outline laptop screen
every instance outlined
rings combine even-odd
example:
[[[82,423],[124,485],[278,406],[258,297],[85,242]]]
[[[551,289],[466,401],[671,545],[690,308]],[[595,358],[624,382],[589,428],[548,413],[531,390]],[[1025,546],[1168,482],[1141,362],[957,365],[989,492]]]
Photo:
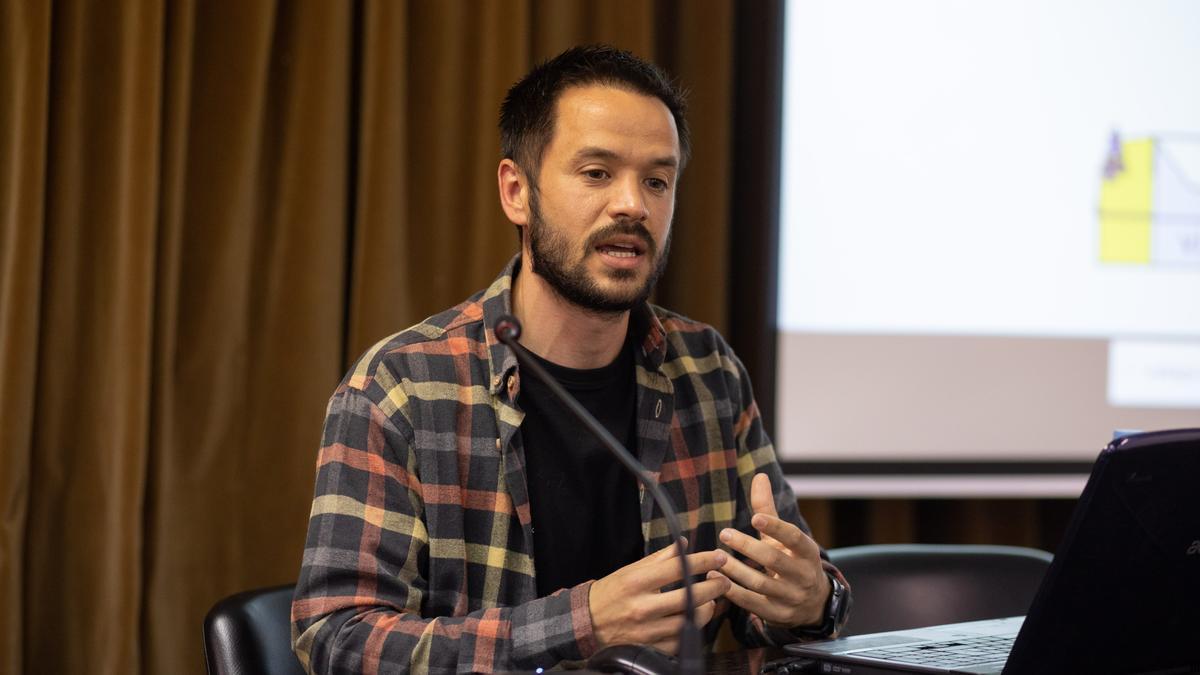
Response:
[[[1144,672],[1200,665],[1200,430],[1178,430],[1132,435],[1114,440],[1099,456],[1062,544],[1031,607],[1009,660],[1008,672]]]

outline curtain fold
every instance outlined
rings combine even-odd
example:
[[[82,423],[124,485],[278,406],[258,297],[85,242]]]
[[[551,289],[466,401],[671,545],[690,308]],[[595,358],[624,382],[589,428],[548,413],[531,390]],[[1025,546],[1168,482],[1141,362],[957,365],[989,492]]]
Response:
[[[32,433],[28,444],[31,460],[25,480],[29,495],[24,546],[23,658],[26,670],[64,673],[88,661],[99,672],[129,672],[138,670],[136,629],[142,598],[140,552],[145,536],[141,524],[147,451],[148,397],[157,190],[157,151],[160,13],[151,3],[105,8],[83,3],[57,5],[52,13],[45,179],[44,242]]]
[[[23,672],[24,612],[26,598],[25,539],[29,509],[32,447],[42,293],[47,112],[49,83],[50,7],[23,3],[0,4],[0,90],[9,99],[0,106],[0,672],[15,673]]]
[[[692,160],[682,176],[671,255],[672,271],[663,277],[655,300],[677,312],[707,321],[728,337],[729,277],[730,271],[729,238],[739,236],[739,230],[767,226],[763,223],[739,222],[736,210],[731,211],[731,186],[733,130],[732,109],[734,91],[733,52],[734,6],[726,1],[702,0],[668,8],[659,12],[659,20],[674,29],[661,31],[659,59],[689,91],[689,122],[694,141]]]
[[[163,249],[164,262],[178,266],[174,286],[159,289],[160,332],[171,337],[158,342],[155,434],[148,488],[151,492],[142,645],[147,672],[193,672],[204,663],[196,629],[209,605],[235,590],[294,580],[300,554],[313,479],[313,444],[319,437],[323,405],[341,375],[347,246],[347,212],[353,7],[345,3],[204,3],[195,4],[178,18],[180,31],[192,34],[187,87],[187,127],[180,194],[169,225],[177,250]]]

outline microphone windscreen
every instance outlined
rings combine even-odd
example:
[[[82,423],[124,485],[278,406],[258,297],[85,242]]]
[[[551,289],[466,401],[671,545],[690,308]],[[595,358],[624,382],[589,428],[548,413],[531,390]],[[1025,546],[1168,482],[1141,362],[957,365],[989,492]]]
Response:
[[[506,314],[498,318],[494,325],[494,332],[497,338],[502,342],[506,343],[519,339],[522,329],[520,322],[516,317]]]

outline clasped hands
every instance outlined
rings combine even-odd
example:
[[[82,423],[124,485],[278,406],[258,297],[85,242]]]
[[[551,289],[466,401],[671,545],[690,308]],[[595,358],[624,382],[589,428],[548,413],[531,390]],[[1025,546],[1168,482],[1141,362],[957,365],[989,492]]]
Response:
[[[755,475],[751,489],[752,525],[758,533],[757,538],[728,527],[719,533],[722,543],[763,567],[760,571],[719,550],[687,554],[692,575],[705,574],[705,580],[693,585],[696,624],[703,626],[713,617],[716,600],[723,596],[772,625],[787,628],[820,624],[831,587],[822,565],[817,544],[797,526],[778,517],[768,475]],[[685,605],[683,588],[662,592],[663,587],[681,580],[681,571],[673,544],[592,583],[589,598],[594,633],[601,646],[626,643],[648,644],[668,653],[675,653]]]

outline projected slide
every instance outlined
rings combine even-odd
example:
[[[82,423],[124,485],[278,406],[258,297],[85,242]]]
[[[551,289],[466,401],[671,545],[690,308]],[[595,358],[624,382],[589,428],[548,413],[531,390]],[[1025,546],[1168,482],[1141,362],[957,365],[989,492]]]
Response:
[[[1200,137],[1153,137],[1124,140],[1114,132],[1105,168],[1100,195],[1100,255],[1102,261],[1115,263],[1200,265],[1200,176],[1188,177],[1178,162],[1172,158],[1172,147],[1184,149],[1190,144],[1200,144]]]
[[[1200,427],[1200,92],[1195,65],[1200,63],[1200,3],[1187,0],[1017,0],[970,2],[947,0],[802,0],[787,3],[782,182],[776,444],[784,460],[840,461],[1091,460],[1115,428]]]

